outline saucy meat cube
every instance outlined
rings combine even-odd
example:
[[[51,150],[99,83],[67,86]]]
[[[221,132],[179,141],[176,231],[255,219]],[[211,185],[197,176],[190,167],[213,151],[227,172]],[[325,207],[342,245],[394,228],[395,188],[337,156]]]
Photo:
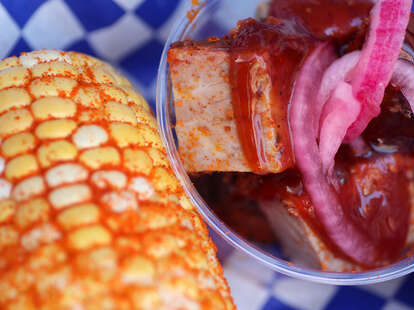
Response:
[[[240,22],[236,28],[231,31],[230,36],[214,42],[180,42],[173,45],[168,54],[176,114],[176,131],[178,138],[180,153],[187,171],[193,172],[208,171],[231,171],[265,173],[279,173],[294,165],[287,118],[287,110],[298,65],[306,56],[314,41],[305,35],[293,30],[293,26],[286,22],[270,18],[264,23],[249,19]]]
[[[244,153],[237,131],[237,124],[233,109],[230,79],[230,56],[228,48],[220,48],[193,44],[188,46],[180,46],[171,48],[168,55],[173,88],[176,118],[176,125],[175,129],[178,137],[180,154],[187,171],[238,171],[243,172],[252,171]],[[253,99],[257,112],[257,134],[261,136],[261,141],[267,160],[265,170],[269,172],[279,172],[288,168],[280,164],[280,158],[284,156],[282,150],[283,146],[277,142],[277,124],[273,121],[270,108],[271,102],[269,94],[270,78],[264,67],[264,63],[259,60],[250,68],[251,83],[255,89]],[[290,144],[284,147],[290,148]]]

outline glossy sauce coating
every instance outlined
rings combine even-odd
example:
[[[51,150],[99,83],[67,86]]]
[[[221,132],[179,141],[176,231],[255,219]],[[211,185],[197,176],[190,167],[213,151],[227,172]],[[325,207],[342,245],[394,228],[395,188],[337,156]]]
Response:
[[[315,37],[321,39],[334,39],[340,41],[345,41],[351,39],[352,37],[366,21],[374,2],[371,0],[315,0],[317,1],[303,0],[296,1],[290,0],[273,0],[270,5],[269,16],[273,16],[282,19],[288,19],[293,21],[305,29]]]
[[[409,188],[411,181],[408,177],[408,172],[413,169],[413,156],[405,156],[399,153],[391,154],[383,154],[373,151],[357,156],[351,154],[344,149],[337,158],[336,171],[339,176],[340,184],[337,190],[345,215],[374,242],[380,254],[377,261],[378,265],[386,264],[399,259],[403,253],[406,243],[411,207],[411,199]]]
[[[287,119],[288,105],[296,73],[311,47],[313,42],[303,34],[298,33],[289,22],[281,22],[271,18],[264,23],[249,19],[240,22],[237,29],[232,35],[232,42],[230,50],[230,80],[232,87],[232,97],[233,109],[237,125],[238,135],[245,155],[252,171],[259,173],[266,171],[266,158],[262,140],[269,138],[265,136],[264,127],[269,125],[259,123],[256,103],[260,98],[265,90],[253,90],[255,80],[252,76],[252,69],[257,63],[261,64],[266,75],[270,76],[270,92],[271,113],[277,136],[274,143],[282,146],[280,161],[280,165],[284,170],[292,166],[294,162],[292,152]]]

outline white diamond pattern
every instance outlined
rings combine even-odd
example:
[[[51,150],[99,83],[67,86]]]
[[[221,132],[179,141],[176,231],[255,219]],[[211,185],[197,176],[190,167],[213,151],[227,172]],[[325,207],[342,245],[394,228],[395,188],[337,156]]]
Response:
[[[16,22],[12,19],[7,11],[0,2],[0,59],[8,55],[8,54],[18,40],[20,32],[19,28]]]
[[[151,38],[152,30],[134,15],[132,14],[125,14],[122,18],[112,25],[108,27],[94,31],[89,36],[89,41],[100,57],[113,61],[118,61],[132,51],[143,44]]]
[[[84,34],[84,30],[77,18],[68,7],[63,0],[50,0],[52,1],[45,2],[32,16],[23,29],[23,36],[33,49],[40,49],[44,48],[49,49],[56,48],[61,49],[67,46],[71,43],[82,38]]]

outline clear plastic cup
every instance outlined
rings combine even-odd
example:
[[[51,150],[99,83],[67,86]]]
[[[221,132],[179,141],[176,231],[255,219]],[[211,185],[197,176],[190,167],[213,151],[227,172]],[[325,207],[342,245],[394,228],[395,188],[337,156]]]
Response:
[[[164,48],[159,68],[157,86],[157,117],[163,141],[166,147],[171,164],[177,176],[188,195],[208,225],[213,229],[223,238],[236,248],[246,253],[261,263],[280,273],[300,279],[329,284],[344,285],[356,285],[377,283],[397,278],[414,271],[414,258],[410,257],[388,266],[368,271],[347,273],[343,272],[328,272],[320,270],[305,268],[294,264],[246,240],[235,233],[219,219],[202,198],[193,185],[183,166],[178,153],[172,125],[174,120],[173,101],[168,65],[166,59],[169,46],[174,42],[186,39],[204,39],[211,35],[220,36],[226,33],[235,26],[238,20],[249,17],[254,17],[257,7],[261,0],[236,1],[232,0],[206,0],[195,20],[189,20],[185,14],[172,30]]]

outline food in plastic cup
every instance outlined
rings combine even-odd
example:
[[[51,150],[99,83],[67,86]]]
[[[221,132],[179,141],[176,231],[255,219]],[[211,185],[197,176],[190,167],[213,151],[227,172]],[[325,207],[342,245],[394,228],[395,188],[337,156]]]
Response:
[[[163,141],[173,168],[177,176],[183,185],[185,190],[208,225],[230,244],[253,258],[259,262],[280,273],[300,279],[329,284],[342,285],[358,285],[382,282],[400,277],[410,273],[414,270],[414,257],[405,258],[393,264],[379,268],[355,272],[331,272],[303,267],[291,262],[279,252],[275,253],[260,245],[249,241],[237,234],[218,217],[200,195],[183,167],[177,147],[177,140],[174,132],[175,118],[171,82],[167,60],[167,53],[171,44],[186,39],[198,40],[205,39],[210,36],[221,36],[225,34],[235,26],[239,20],[260,14],[260,6],[263,1],[251,0],[235,5],[233,0],[207,0],[199,8],[194,18],[189,18],[192,14],[184,14],[177,24],[173,28],[165,45],[159,68],[157,86],[157,117]]]

